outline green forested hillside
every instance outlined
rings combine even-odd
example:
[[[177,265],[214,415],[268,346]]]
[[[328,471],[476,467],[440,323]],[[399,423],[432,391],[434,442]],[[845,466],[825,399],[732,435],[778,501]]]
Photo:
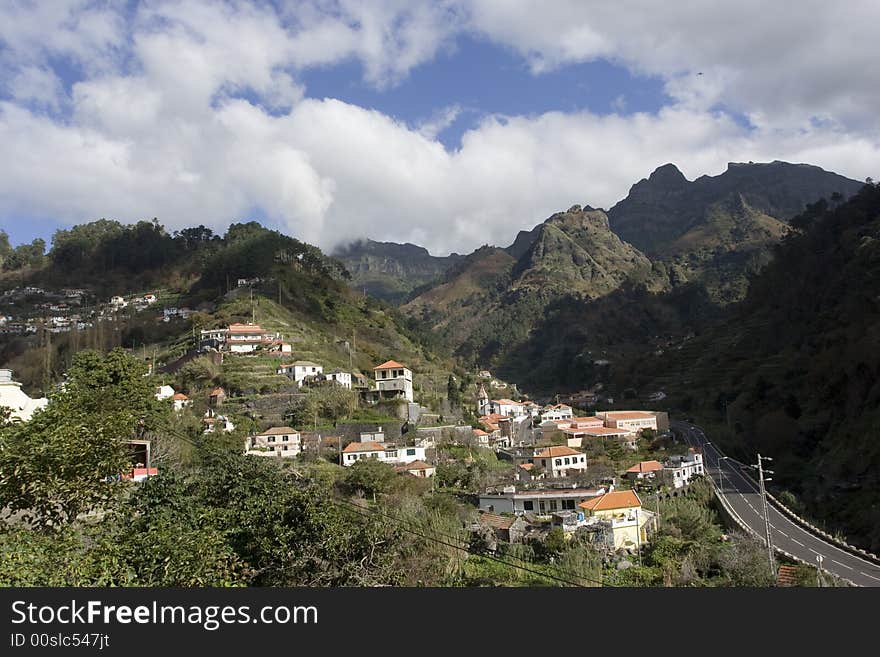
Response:
[[[703,420],[714,423],[713,430],[732,453],[752,461],[756,450],[775,458],[775,486],[795,492],[812,515],[876,552],[880,547],[880,186],[867,184],[851,201],[833,207],[822,200],[791,222],[803,233],[789,235],[775,251],[775,258],[751,282],[747,298],[724,313],[723,320],[688,343],[683,349],[668,352],[644,379],[644,384],[676,392],[674,403]]]

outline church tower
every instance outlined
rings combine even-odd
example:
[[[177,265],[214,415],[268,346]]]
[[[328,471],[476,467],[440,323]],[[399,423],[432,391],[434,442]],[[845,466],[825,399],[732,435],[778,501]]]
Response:
[[[477,405],[478,415],[482,416],[489,414],[490,408],[489,397],[482,382],[480,384],[477,396]]]

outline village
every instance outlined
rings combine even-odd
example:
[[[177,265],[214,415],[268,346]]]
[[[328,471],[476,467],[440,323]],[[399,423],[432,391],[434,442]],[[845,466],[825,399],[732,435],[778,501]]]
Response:
[[[480,513],[471,531],[489,545],[543,540],[555,529],[568,538],[578,532],[597,548],[609,553],[638,553],[658,526],[657,511],[649,509],[646,496],[675,495],[703,472],[702,455],[675,443],[666,412],[617,408],[600,383],[591,389],[540,404],[521,394],[516,385],[503,382],[486,370],[475,370],[470,392],[463,395],[457,412],[444,403],[443,413],[417,400],[413,370],[392,358],[376,364],[368,375],[358,370],[296,357],[294,345],[281,334],[251,321],[193,331],[191,350],[179,360],[183,362],[202,355],[221,366],[226,362],[247,370],[254,357],[271,359],[274,375],[287,379],[286,399],[300,399],[327,388],[349,391],[357,408],[380,409],[385,422],[338,423],[331,429],[292,425],[271,420],[286,417],[282,412],[241,415],[244,407],[221,385],[191,398],[192,391],[171,386],[181,363],[160,369],[150,362],[148,375],[161,377],[155,388],[156,399],[169,401],[174,414],[197,416],[203,435],[241,433],[243,419],[251,427],[243,437],[242,452],[253,457],[326,461],[348,469],[367,459],[389,465],[400,475],[435,480],[431,487],[448,489],[469,498]],[[77,311],[87,297],[85,290],[50,291],[35,289],[16,289],[5,295],[7,303],[35,296],[45,298],[36,316],[25,319],[4,315],[0,329],[9,332],[63,331],[83,329],[125,311],[139,313],[155,307],[157,323],[190,316],[193,310],[157,303],[156,293],[114,298]],[[11,409],[12,419],[26,421],[49,401],[25,396],[9,369],[0,373],[0,405]],[[132,471],[121,476],[125,479],[143,480],[160,472],[147,440],[132,445]],[[254,281],[240,280],[240,288]],[[649,398],[659,402],[662,392]]]

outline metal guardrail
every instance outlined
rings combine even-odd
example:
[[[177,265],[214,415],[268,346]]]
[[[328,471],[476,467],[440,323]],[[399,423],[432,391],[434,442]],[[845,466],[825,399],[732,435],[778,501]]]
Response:
[[[814,534],[826,542],[830,543],[854,555],[874,563],[880,565],[880,557],[874,554],[851,545],[845,541],[834,536],[819,528],[797,514],[786,506],[769,492],[767,492],[767,497],[776,508],[798,524],[803,528]],[[730,458],[729,460],[743,467],[749,466],[735,459]],[[743,472],[743,476],[747,477],[754,483],[758,485],[748,472]]]
[[[728,517],[742,529],[747,534],[759,539],[766,546],[766,539],[757,533],[742,520],[718,489],[713,479],[709,477],[716,498],[722,506]],[[774,551],[795,562],[814,568],[818,566],[782,549],[776,545],[773,546]],[[854,587],[860,587],[855,582],[832,572],[824,568],[818,568],[822,571]]]

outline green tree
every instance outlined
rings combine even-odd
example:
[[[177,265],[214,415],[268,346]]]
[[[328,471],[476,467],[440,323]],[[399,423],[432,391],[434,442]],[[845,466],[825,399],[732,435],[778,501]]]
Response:
[[[152,385],[145,376],[145,365],[118,349],[105,356],[89,351],[75,354],[65,385],[51,394],[48,406],[35,414],[28,423],[7,424],[0,428],[0,505],[22,513],[24,518],[40,527],[49,527],[72,522],[79,514],[110,505],[121,487],[112,479],[131,467],[130,440],[149,439],[153,433],[162,429],[168,417],[169,406],[155,399]]]
[[[366,495],[374,497],[387,491],[396,475],[394,468],[389,464],[382,462],[377,459],[365,458],[357,461],[354,465],[349,467],[344,481],[347,488],[352,492],[361,491]]]

